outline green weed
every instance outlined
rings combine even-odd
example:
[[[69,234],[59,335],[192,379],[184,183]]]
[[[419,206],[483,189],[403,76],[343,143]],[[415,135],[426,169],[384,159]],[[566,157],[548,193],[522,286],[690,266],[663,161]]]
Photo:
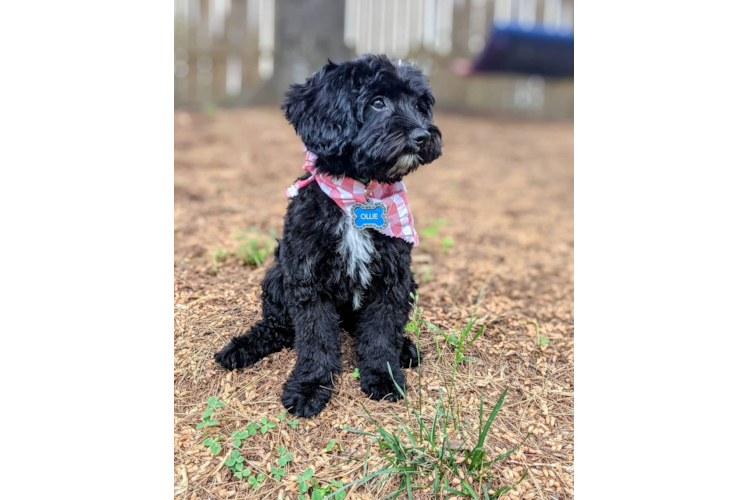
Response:
[[[358,367],[356,367],[352,373],[351,376],[354,378],[360,379],[360,373]]]
[[[272,422],[268,421],[267,417],[262,417],[260,423],[260,430],[262,435],[267,434],[268,430],[273,428],[276,427],[276,424]]]
[[[475,362],[473,358],[467,357],[463,354],[484,332],[485,326],[481,326],[475,334],[471,336],[472,331],[475,325],[478,320],[475,316],[475,310],[465,328],[460,329],[455,327],[456,333],[451,333],[447,334],[435,325],[426,321],[421,322],[431,329],[440,334],[445,340],[445,341],[455,349],[456,363],[464,361]],[[482,290],[478,300],[479,302],[482,295]]]
[[[234,431],[230,437],[234,440],[232,444],[237,447],[241,447],[243,440],[247,439],[249,436],[249,432],[246,430],[242,431]]]
[[[420,231],[420,234],[428,238],[439,238],[440,248],[442,253],[447,253],[450,247],[454,246],[454,240],[450,237],[446,237],[440,236],[440,231],[442,227],[448,224],[448,219],[444,218],[440,218],[430,222],[428,226]]]
[[[256,476],[252,474],[249,468],[245,467],[245,461],[238,449],[233,449],[230,456],[223,464],[234,472],[234,476],[239,479],[246,479],[253,490],[258,490],[267,476],[263,473],[258,473]],[[254,435],[259,431],[264,434],[270,429],[274,428],[276,424],[267,420],[267,417],[262,417],[259,423],[251,422],[246,426],[246,430],[235,431],[230,435],[233,440],[233,445],[238,448],[243,444],[243,441]],[[285,446],[280,446],[278,453],[279,457],[277,461],[280,467],[271,467],[270,477],[279,482],[286,473],[285,465],[293,460],[292,454],[288,452]],[[217,448],[211,448],[211,452],[215,455],[220,451],[220,446],[212,440],[207,440],[203,443]],[[282,413],[277,417],[279,421],[286,421],[285,413]]]
[[[540,335],[539,325],[537,320],[533,319],[525,318],[525,322],[534,325],[535,329],[537,342],[537,346],[539,347],[549,344],[549,339],[544,337]]]
[[[293,455],[287,451],[286,446],[282,445],[279,448],[278,453],[279,457],[276,461],[280,467],[283,467],[293,460]]]
[[[334,480],[331,483],[324,487],[318,486],[314,486],[312,493],[311,500],[322,500],[325,498],[334,498],[337,500],[343,500],[346,494],[344,490],[342,481]]]
[[[278,468],[274,467],[271,467],[271,474],[273,478],[277,481],[280,481],[282,478],[286,473],[286,469],[282,467]]]
[[[197,424],[196,429],[200,429],[207,426],[215,426],[219,424],[219,422],[211,417],[215,409],[225,406],[225,402],[218,401],[216,397],[211,396],[208,401],[209,408],[203,413],[201,418],[201,422]]]
[[[307,468],[302,475],[297,477],[298,489],[299,493],[304,494],[309,490],[311,480],[313,475],[313,471],[311,468]]]
[[[230,457],[223,464],[228,467],[234,472],[234,476],[240,479],[248,477],[252,473],[248,468],[244,468],[243,461],[244,463],[244,458],[240,455],[238,450],[233,450]]]
[[[214,427],[219,425],[219,421],[214,418],[214,411],[219,408],[225,406],[224,402],[220,401],[212,395],[208,400],[207,404],[209,408],[201,415],[201,421],[197,424],[196,429],[201,429],[205,427]],[[218,442],[222,437],[216,437],[214,438],[207,438],[201,443],[208,448],[213,456],[220,454],[221,446]]]
[[[420,231],[423,236],[431,237],[435,237],[439,235],[439,230],[449,222],[447,218],[442,218],[431,221],[428,226]]]
[[[257,490],[266,477],[265,474],[261,473],[256,476],[256,477],[252,475],[248,475],[247,480],[248,484],[253,487],[254,490]]]
[[[225,261],[228,255],[226,250],[220,249],[214,249],[211,253],[211,261],[212,265],[211,272],[212,275],[217,275],[218,269],[218,263]]]
[[[233,255],[247,265],[253,265],[259,267],[273,250],[275,245],[275,230],[269,231],[268,235],[264,235],[258,228],[254,227],[249,232],[242,231],[233,235],[239,244]]]
[[[338,445],[337,446],[341,452],[344,451],[342,444],[336,442],[336,440],[332,439],[327,443],[326,448],[325,448],[327,452],[331,452],[336,448],[336,444]]]
[[[214,456],[218,455],[221,449],[221,445],[215,440],[211,438],[207,438],[201,443],[205,446],[209,447],[210,452]]]
[[[298,419],[288,420],[286,416],[285,412],[283,412],[276,417],[279,421],[280,423],[285,422],[290,427],[295,430],[297,427],[299,422]]]

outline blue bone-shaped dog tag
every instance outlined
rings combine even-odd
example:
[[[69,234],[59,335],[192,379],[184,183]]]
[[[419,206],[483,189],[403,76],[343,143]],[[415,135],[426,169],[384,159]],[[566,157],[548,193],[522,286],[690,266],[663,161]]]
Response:
[[[379,230],[386,228],[388,226],[387,207],[382,203],[357,203],[351,206],[351,212],[355,226],[359,229],[371,228]]]

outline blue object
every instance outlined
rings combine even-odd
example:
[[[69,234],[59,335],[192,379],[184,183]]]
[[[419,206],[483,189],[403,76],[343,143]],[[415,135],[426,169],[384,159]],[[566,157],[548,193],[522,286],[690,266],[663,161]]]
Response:
[[[373,203],[361,204],[353,204],[351,212],[354,220],[354,226],[360,229],[368,228],[383,229],[388,226],[387,213],[387,209],[385,205],[381,203]]]
[[[473,64],[474,72],[506,72],[527,73],[553,77],[604,78],[748,78],[748,30],[712,31],[696,28],[689,31],[679,31],[634,27],[625,29],[577,28],[569,34],[549,34],[542,29],[523,30],[515,27],[494,28],[483,52]]]

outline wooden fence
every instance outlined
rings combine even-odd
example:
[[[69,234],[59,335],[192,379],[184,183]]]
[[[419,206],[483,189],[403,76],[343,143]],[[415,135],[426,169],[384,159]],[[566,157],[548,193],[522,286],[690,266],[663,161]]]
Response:
[[[573,116],[573,81],[546,80],[538,76],[516,75],[460,78],[448,67],[455,58],[472,58],[482,50],[491,25],[495,23],[532,27],[539,25],[551,33],[573,30],[573,0],[175,0],[175,106],[195,107],[208,105],[237,106],[277,103],[289,84],[304,80],[328,60],[343,61],[364,53],[384,53],[395,59],[405,59],[417,63],[429,77],[440,108],[545,118],[568,118]]]

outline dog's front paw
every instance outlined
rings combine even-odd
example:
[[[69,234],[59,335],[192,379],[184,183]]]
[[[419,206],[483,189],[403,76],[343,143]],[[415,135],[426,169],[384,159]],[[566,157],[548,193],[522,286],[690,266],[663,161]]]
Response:
[[[389,372],[383,373],[368,373],[362,372],[361,377],[361,389],[370,399],[377,400],[385,399],[389,401],[397,401],[403,397],[394,382],[396,381],[398,385],[403,392],[406,390],[405,377],[401,369],[393,367],[392,372],[394,379],[390,376]]]
[[[283,406],[292,414],[299,417],[308,418],[315,416],[321,412],[330,400],[332,391],[314,382],[298,382],[290,378],[286,384],[281,399]]]
[[[260,360],[261,356],[257,353],[238,336],[229,342],[223,349],[214,355],[214,361],[229,370],[239,369],[253,364]]]
[[[415,345],[411,340],[406,337],[404,340],[403,347],[400,356],[400,366],[403,368],[416,368],[419,364],[418,352]]]

